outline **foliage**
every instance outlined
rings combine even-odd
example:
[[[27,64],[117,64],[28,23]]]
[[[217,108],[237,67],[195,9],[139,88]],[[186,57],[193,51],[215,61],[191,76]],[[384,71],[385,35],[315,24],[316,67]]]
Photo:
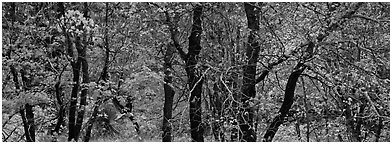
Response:
[[[84,139],[90,121],[94,122],[90,141],[161,141],[162,137],[165,73],[165,53],[169,47],[177,48],[174,56],[170,59],[172,82],[168,84],[175,92],[173,104],[173,118],[169,120],[171,128],[172,141],[191,141],[189,118],[189,99],[192,88],[188,84],[186,59],[181,56],[181,52],[190,53],[189,38],[192,32],[193,16],[193,8],[199,5],[203,7],[202,15],[201,50],[196,57],[195,71],[202,80],[202,124],[204,141],[234,141],[233,135],[239,130],[238,120],[243,103],[241,99],[244,78],[244,68],[250,58],[246,54],[249,34],[253,34],[260,48],[256,65],[256,95],[246,101],[255,114],[254,119],[257,141],[262,141],[268,127],[279,114],[280,109],[283,104],[289,77],[296,69],[297,64],[304,63],[304,70],[296,81],[294,102],[272,141],[364,141],[390,141],[390,100],[389,96],[390,74],[390,20],[390,3],[338,3],[334,2],[312,3],[248,3],[261,12],[258,16],[260,29],[256,31],[248,27],[248,21],[243,3],[174,3],[168,2],[146,3],[124,3],[106,2],[88,3],[88,16],[84,15],[83,3],[64,3],[64,17],[57,17],[61,8],[57,3],[50,2],[40,3],[6,3],[2,4],[2,130],[4,142],[12,142],[25,141],[23,119],[19,113],[28,104],[33,106],[36,141],[67,141],[68,119],[67,114],[58,132],[52,132],[55,126],[62,108],[68,113],[74,74],[71,64],[76,57],[69,56],[67,36],[71,43],[71,47],[77,47],[77,37],[85,37],[87,56],[89,83],[81,83],[78,94],[83,89],[88,89],[86,110],[79,139]],[[112,100],[116,98],[123,107],[130,103],[133,107],[125,115]],[[108,79],[102,79],[105,66],[107,69]],[[312,51],[307,49],[311,42],[315,44]],[[346,14],[360,5],[351,16]],[[136,122],[140,127],[140,132],[136,131]],[[74,49],[75,56],[80,52]],[[56,92],[59,83],[60,93]],[[95,107],[97,114],[94,118]]]

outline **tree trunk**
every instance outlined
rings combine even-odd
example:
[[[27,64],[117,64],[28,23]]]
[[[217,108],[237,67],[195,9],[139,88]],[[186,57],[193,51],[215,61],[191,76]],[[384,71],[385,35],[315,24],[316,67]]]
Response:
[[[26,140],[28,142],[34,142],[35,140],[35,131],[34,118],[34,114],[32,108],[33,106],[27,103],[23,105],[25,106],[24,107],[20,107],[19,113],[20,113],[22,119]],[[15,65],[10,65],[10,71],[13,77],[13,80],[15,84],[15,88],[17,92],[18,91],[22,90],[18,78],[18,72],[14,66]],[[10,18],[12,22],[12,27],[11,27],[14,31],[14,24],[16,16],[15,14],[16,12],[16,3],[11,3],[10,14]],[[26,86],[30,85],[29,81],[26,76],[26,72],[22,69],[20,73],[21,73],[23,87],[26,89],[28,88]],[[11,49],[7,52],[7,56],[10,60],[11,59],[11,55],[12,49]],[[10,41],[11,44],[14,43],[14,37],[11,36]]]
[[[278,130],[279,126],[282,124],[284,119],[287,115],[293,103],[294,99],[295,89],[298,79],[301,74],[306,68],[303,63],[299,62],[297,65],[294,69],[294,71],[290,74],[285,90],[284,101],[279,111],[280,114],[274,118],[273,122],[270,124],[265,135],[264,136],[264,141],[271,142],[274,137],[274,136]]]
[[[361,134],[361,129],[363,118],[363,113],[365,109],[365,105],[363,104],[362,103],[359,107],[359,111],[356,118],[356,122],[355,122],[356,124],[353,134],[356,139],[357,142],[361,142],[362,141]]]
[[[100,78],[101,79],[106,82],[109,80],[108,67],[109,69],[109,48],[108,35],[108,12],[109,8],[108,7],[108,3],[105,3],[105,37],[104,41],[105,45],[105,56],[104,65]],[[98,98],[94,105],[92,116],[90,118],[87,123],[87,126],[85,135],[83,139],[84,142],[89,142],[89,141],[91,137],[91,131],[93,127],[95,120],[98,114],[99,107],[103,102],[103,100],[99,98]],[[113,101],[118,101],[114,96]]]
[[[268,142],[272,141],[273,138],[277,131],[279,127],[283,122],[284,119],[292,105],[296,83],[301,73],[306,69],[303,62],[299,62],[295,68],[294,67],[294,71],[289,77],[288,82],[286,86],[284,102],[280,110],[280,114],[274,118],[273,122],[272,122],[267,130],[266,134],[264,136],[264,141],[268,141]],[[348,10],[346,14],[345,14],[336,21],[332,21],[326,29],[317,36],[317,41],[315,42],[319,43],[331,33],[336,30],[341,25],[347,21],[360,7],[363,3],[356,3],[354,7],[352,9]],[[314,42],[310,41],[304,46],[307,46],[306,52],[304,58],[303,56],[303,61],[310,59],[313,56],[314,48],[316,44]]]
[[[383,121],[381,117],[378,118],[378,123],[376,132],[375,137],[376,137],[375,141],[378,142],[379,142],[380,137],[383,127],[382,121],[383,123]]]
[[[71,97],[69,109],[69,134],[68,141],[72,141],[73,138],[76,142],[76,134],[78,133],[76,128],[75,125],[76,108],[78,91],[79,91],[80,81],[79,82],[80,73],[80,69],[81,59],[79,58],[78,57],[76,62],[71,62],[71,64],[73,72],[73,85],[71,93]]]
[[[55,93],[57,102],[59,105],[58,119],[55,127],[51,132],[52,135],[53,133],[54,132],[55,132],[59,133],[61,126],[63,123],[64,122],[65,110],[63,103],[62,97],[63,95],[61,85],[61,76],[65,69],[65,67],[64,67],[62,72],[59,75],[58,80],[55,85]],[[60,3],[57,3],[58,8],[57,12],[57,16],[55,16],[59,19],[66,13],[64,13],[65,11],[64,6],[62,2],[58,2]]]
[[[81,62],[82,76],[82,85],[80,99],[80,106],[78,110],[77,120],[76,121],[75,128],[76,132],[75,137],[76,142],[78,140],[81,129],[83,122],[85,112],[85,108],[87,104],[88,84],[90,82],[89,79],[88,71],[87,52],[87,38],[86,34],[82,34],[85,36],[83,36],[82,45],[79,45],[78,49],[78,56],[79,54],[78,60],[79,58]],[[87,3],[87,2],[84,3],[84,17],[88,18],[88,13],[87,8],[88,10]],[[80,39],[79,41],[77,36],[77,43],[80,43]]]
[[[100,105],[110,99],[108,98],[106,99],[98,99],[95,103],[93,108],[93,112],[91,117],[90,118],[87,123],[87,126],[85,135],[83,139],[84,142],[89,142],[89,141],[91,137],[91,131],[93,127],[94,122],[95,122],[98,115],[99,107]]]
[[[69,56],[70,58],[71,56],[71,64],[73,76],[73,87],[72,87],[70,103],[69,110],[69,114],[68,131],[69,129],[68,136],[68,141],[72,141],[73,138],[76,142],[77,140],[75,135],[79,133],[76,130],[75,124],[76,120],[75,119],[76,111],[77,97],[79,89],[80,83],[79,79],[80,75],[81,59],[79,58],[74,59],[73,46],[71,39],[71,35],[64,30],[63,29],[66,40],[67,52]],[[65,10],[62,3],[58,3],[59,6],[59,14],[60,13],[65,14],[64,9]],[[77,48],[80,47],[80,43],[76,42],[75,45]],[[60,11],[60,10],[64,10],[63,11]]]
[[[61,78],[61,75],[59,79],[59,80],[55,85],[55,93],[57,101],[59,105],[58,119],[55,127],[53,131],[52,132],[52,133],[55,132],[59,133],[60,128],[64,121],[64,116],[65,110],[63,104],[62,97],[61,99],[62,95],[62,90],[60,82]]]
[[[215,140],[215,141],[219,142],[224,142],[225,140],[224,134],[222,130],[221,129],[222,124],[223,126],[223,122],[221,118],[223,113],[223,103],[225,94],[222,94],[224,90],[223,90],[219,87],[223,85],[221,83],[218,77],[216,79],[213,85],[213,91],[210,95],[210,101],[212,109],[212,113],[215,121],[213,121],[212,125],[212,129]]]
[[[28,119],[26,117],[25,109],[29,108],[30,110],[30,106],[27,104],[25,104],[25,107],[20,107],[19,113],[20,113],[22,120],[25,133],[26,141],[28,142],[32,142],[34,141],[32,137],[31,138],[30,133]],[[20,87],[18,79],[18,75],[16,70],[12,65],[11,67],[11,72],[13,76],[13,82],[14,80],[16,90],[20,90]]]
[[[35,129],[34,118],[33,107],[31,104],[27,103],[25,105],[25,114],[24,114],[27,121],[27,131],[25,131],[27,141],[35,142]],[[27,77],[28,72],[24,69],[21,69],[21,75],[23,86],[25,91],[27,91],[32,88],[30,88],[31,84],[31,79]],[[26,124],[25,126],[25,130],[26,130]]]
[[[105,7],[105,34],[104,39],[105,47],[104,45],[105,51],[105,57],[103,70],[101,74],[101,78],[104,82],[105,81],[109,80],[109,75],[108,71],[109,65],[110,49],[109,47],[108,30],[109,10],[108,4],[106,1],[105,5],[106,9]]]
[[[185,60],[186,64],[186,70],[188,77],[188,83],[190,90],[190,96],[189,100],[190,106],[190,119],[191,135],[192,141],[203,142],[204,140],[203,136],[204,130],[202,123],[202,115],[201,100],[202,86],[203,82],[201,74],[198,70],[199,68],[196,66],[198,61],[197,58],[202,48],[200,45],[201,35],[202,31],[201,18],[203,8],[202,5],[196,5],[193,9],[193,21],[192,30],[191,34],[189,38],[189,46],[188,53]]]
[[[256,140],[256,135],[254,125],[254,112],[253,108],[249,104],[250,100],[255,97],[256,93],[255,87],[256,73],[256,68],[260,46],[257,41],[256,34],[259,29],[259,17],[258,19],[260,13],[258,9],[254,5],[255,3],[249,4],[251,3],[244,3],[245,10],[248,22],[248,28],[251,29],[250,35],[248,37],[247,50],[246,48],[247,63],[244,68],[243,81],[243,85],[241,89],[242,94],[241,99],[242,107],[240,107],[240,114],[238,118],[239,126],[241,131],[239,134],[240,141],[255,142]]]
[[[172,130],[171,126],[170,121],[172,118],[172,110],[173,100],[175,93],[171,85],[172,83],[172,71],[171,73],[172,66],[172,62],[174,51],[173,47],[170,45],[169,45],[166,50],[164,61],[164,71],[165,75],[164,80],[164,86],[165,98],[163,112],[164,116],[163,117],[163,130],[162,141],[165,142],[170,142],[172,138],[171,137],[171,130]]]
[[[23,106],[21,106],[19,112],[21,116],[23,124],[25,135],[26,141],[29,142],[33,142],[33,139],[30,134],[30,126],[28,120],[28,118],[26,116],[26,109],[30,109],[31,106],[29,104],[25,104],[23,108]],[[20,90],[20,84],[18,80],[18,74],[15,68],[16,67],[10,66],[11,73],[13,76],[13,80],[15,84],[15,87],[17,91]]]

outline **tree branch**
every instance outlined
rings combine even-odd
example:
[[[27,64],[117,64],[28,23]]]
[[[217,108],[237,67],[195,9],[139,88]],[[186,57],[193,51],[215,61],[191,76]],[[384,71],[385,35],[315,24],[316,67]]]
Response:
[[[255,80],[255,84],[259,83],[259,82],[263,81],[268,74],[273,68],[275,66],[283,62],[289,58],[289,56],[288,55],[284,55],[278,59],[278,61],[268,64],[267,68],[264,70],[263,71],[259,77]]]
[[[366,16],[360,15],[354,15],[351,17],[355,18],[359,18],[364,19],[370,21],[372,21],[378,23],[387,22],[391,22],[388,20],[377,20]]]

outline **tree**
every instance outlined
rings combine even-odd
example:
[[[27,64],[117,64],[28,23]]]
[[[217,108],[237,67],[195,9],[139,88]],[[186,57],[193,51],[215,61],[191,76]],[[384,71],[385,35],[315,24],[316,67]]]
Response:
[[[248,39],[246,52],[247,62],[246,66],[244,68],[243,84],[241,92],[242,92],[241,98],[242,106],[240,114],[239,119],[239,125],[241,130],[240,135],[240,141],[256,142],[256,135],[254,125],[254,111],[251,105],[249,104],[252,98],[254,98],[256,94],[255,86],[256,74],[256,68],[260,49],[260,45],[256,39],[256,34],[259,29],[259,20],[258,15],[260,14],[259,10],[253,6],[255,3],[252,4],[248,3],[244,3],[245,10],[248,21],[248,28],[250,29],[250,33]]]
[[[203,78],[200,71],[197,63],[198,61],[197,57],[200,52],[202,48],[200,44],[202,29],[202,22],[201,18],[203,9],[203,5],[197,4],[193,9],[193,18],[192,31],[189,37],[189,46],[188,53],[186,54],[178,49],[181,56],[186,64],[185,68],[188,76],[188,85],[190,90],[189,105],[189,115],[192,141],[203,142],[204,140],[203,136],[204,130],[202,123],[202,110],[201,105],[202,99],[201,95],[202,91]]]
[[[255,3],[251,2],[225,3],[170,3],[166,2],[148,3],[120,3],[116,2],[94,3],[27,3],[3,3],[2,28],[2,134],[3,142],[33,141],[42,142],[67,141],[224,141],[285,141],[312,142],[316,141],[341,142],[389,141],[390,122],[389,97],[390,78],[389,74],[390,26],[389,3],[348,3],[342,2],[308,3]]]

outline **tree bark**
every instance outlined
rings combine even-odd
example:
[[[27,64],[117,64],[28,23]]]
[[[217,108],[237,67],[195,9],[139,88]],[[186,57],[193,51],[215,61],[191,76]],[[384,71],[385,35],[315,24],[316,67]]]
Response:
[[[172,61],[174,52],[173,47],[169,45],[166,50],[164,61],[164,71],[165,75],[164,80],[164,88],[165,98],[163,112],[164,116],[163,117],[163,129],[162,141],[165,142],[170,142],[172,138],[171,139],[171,134],[172,128],[170,122],[172,118],[172,110],[173,100],[175,93],[171,85],[172,83],[172,71],[171,73],[172,65]]]
[[[26,137],[27,141],[35,142],[35,129],[34,118],[33,107],[31,104],[27,103],[25,105],[25,114],[24,114],[26,118],[27,122],[27,131],[24,132],[26,133]],[[27,77],[28,72],[24,69],[22,69],[20,73],[21,73],[21,75],[23,86],[25,91],[27,91],[30,89],[31,83],[31,79]],[[26,130],[26,126],[25,125],[25,129]],[[27,138],[28,137],[30,138]]]
[[[361,134],[361,128],[363,120],[363,113],[365,109],[365,105],[363,104],[362,103],[359,107],[359,111],[356,118],[356,122],[354,123],[356,123],[353,135],[355,136],[353,137],[357,139],[356,140],[357,142],[361,142],[362,141]]]
[[[278,130],[279,126],[282,124],[284,119],[287,115],[293,103],[294,99],[295,89],[298,79],[301,74],[306,68],[302,62],[298,63],[294,69],[294,71],[290,74],[285,90],[284,101],[279,111],[279,115],[275,117],[273,121],[269,126],[265,135],[264,136],[264,141],[271,142],[274,137],[274,136]]]
[[[260,11],[254,5],[255,3],[249,4],[251,3],[244,3],[245,10],[248,22],[248,27],[251,31],[248,37],[247,50],[246,48],[247,63],[244,68],[243,80],[243,84],[241,90],[242,93],[241,98],[242,107],[240,107],[240,114],[238,118],[239,126],[241,131],[239,134],[240,141],[255,142],[256,140],[256,136],[254,124],[254,111],[252,107],[249,103],[251,99],[255,97],[256,93],[255,85],[256,83],[256,68],[260,47],[259,43],[257,41],[256,34],[259,29],[259,18]]]
[[[25,134],[26,141],[29,142],[34,142],[35,140],[35,133],[34,116],[33,109],[32,111],[33,106],[27,103],[23,105],[25,106],[21,106],[19,112],[21,116]],[[30,82],[26,76],[27,73],[22,69],[20,73],[21,73],[22,81],[22,86],[21,88],[21,84],[18,79],[18,72],[14,65],[10,65],[10,71],[13,77],[13,80],[15,84],[15,87],[16,91],[20,91],[23,87],[25,91],[29,88],[25,87],[30,85],[30,83],[28,82]],[[14,33],[15,31],[14,24],[16,20],[16,7],[17,9],[16,3],[11,3],[10,13],[10,17],[12,24],[11,30],[12,29]],[[9,51],[7,52],[7,56],[10,60],[11,58],[12,46]],[[16,37],[11,36],[10,40],[10,44],[14,43]]]
[[[103,70],[101,74],[101,78],[104,82],[105,81],[109,80],[109,75],[108,70],[109,66],[110,50],[109,46],[108,31],[109,10],[109,7],[107,1],[105,4],[106,9],[105,7],[105,35],[104,39],[105,47],[104,45],[105,49],[105,57]]]
[[[56,99],[58,104],[59,104],[59,110],[58,117],[56,125],[52,131],[51,132],[52,135],[54,131],[55,132],[59,133],[61,126],[62,124],[63,126],[64,120],[65,110],[62,97],[64,96],[63,90],[61,86],[61,76],[65,69],[65,67],[64,67],[62,72],[59,75],[58,80],[54,86],[55,90]]]
[[[85,108],[87,104],[88,84],[90,82],[89,77],[88,71],[87,52],[87,46],[88,46],[87,42],[87,38],[86,34],[83,34],[83,39],[78,41],[77,39],[77,44],[78,43],[82,43],[82,45],[79,45],[78,49],[78,56],[79,54],[78,60],[79,58],[81,62],[82,78],[82,83],[80,99],[80,105],[78,109],[77,120],[76,119],[75,130],[76,130],[75,139],[77,141],[79,137],[81,129],[83,122],[85,112]],[[87,2],[84,3],[84,17],[88,18],[88,11]],[[79,37],[76,38],[78,39]]]
[[[185,60],[186,64],[186,72],[188,76],[188,83],[190,90],[190,99],[189,97],[190,109],[189,111],[190,115],[190,119],[191,135],[192,141],[200,142],[204,141],[203,135],[204,131],[202,124],[202,118],[201,97],[203,80],[201,74],[198,70],[197,64],[198,60],[197,58],[202,48],[200,44],[202,29],[202,23],[201,18],[203,7],[198,4],[193,9],[193,21],[192,30],[191,34],[189,38],[189,46],[188,53]]]
[[[69,134],[68,141],[70,141],[75,138],[77,132],[75,128],[75,121],[77,98],[79,88],[80,84],[79,80],[80,74],[80,60],[77,60],[77,62],[72,62],[73,76],[73,87],[71,93],[71,97],[69,109]]]
[[[381,117],[378,118],[378,123],[376,132],[375,137],[376,137],[375,141],[378,142],[379,142],[380,137],[383,127],[382,121],[383,123],[383,121]]]
[[[54,129],[51,132],[52,135],[54,131],[55,132],[59,133],[61,126],[63,123],[64,122],[65,110],[62,98],[63,94],[61,84],[61,78],[63,71],[64,73],[65,68],[65,66],[62,71],[59,75],[58,80],[55,85],[55,92],[57,103],[59,104],[58,119]],[[58,8],[57,13],[57,18],[60,19],[65,13],[64,6],[62,2],[58,2],[60,3],[57,3]]]
[[[85,135],[83,139],[84,142],[89,142],[89,141],[91,137],[91,131],[93,127],[94,122],[95,122],[98,115],[99,107],[100,105],[110,99],[108,98],[106,99],[98,99],[95,103],[93,108],[93,112],[91,117],[90,118],[87,123],[87,126]]]

